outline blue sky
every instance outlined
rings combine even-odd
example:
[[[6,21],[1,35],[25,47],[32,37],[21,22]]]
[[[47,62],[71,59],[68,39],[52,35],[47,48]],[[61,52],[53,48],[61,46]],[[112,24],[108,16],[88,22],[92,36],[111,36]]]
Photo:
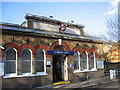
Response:
[[[81,24],[85,25],[85,29],[84,29],[86,33],[90,35],[102,37],[100,36],[105,35],[105,31],[107,30],[106,23],[106,18],[105,14],[108,10],[108,7],[110,7],[110,2],[2,2],[2,22],[14,23],[15,24],[20,24],[24,21],[25,21],[24,17],[26,14],[27,13],[33,14],[41,16],[45,16],[48,17],[52,15],[54,18],[55,19],[56,19],[67,22],[70,21],[74,21],[75,24]]]

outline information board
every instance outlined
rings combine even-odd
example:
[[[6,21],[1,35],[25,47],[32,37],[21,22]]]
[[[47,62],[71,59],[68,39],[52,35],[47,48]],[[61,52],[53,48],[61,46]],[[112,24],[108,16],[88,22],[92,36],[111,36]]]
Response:
[[[97,61],[97,69],[104,69],[104,61]]]

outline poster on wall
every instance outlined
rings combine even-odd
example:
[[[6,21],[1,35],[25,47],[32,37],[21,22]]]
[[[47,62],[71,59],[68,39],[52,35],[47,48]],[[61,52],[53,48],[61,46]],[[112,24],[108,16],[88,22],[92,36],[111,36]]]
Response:
[[[97,61],[97,69],[104,69],[104,61]]]
[[[4,63],[2,62],[0,62],[0,76],[3,76],[4,74]]]
[[[52,64],[51,61],[47,61],[47,67],[51,67]]]

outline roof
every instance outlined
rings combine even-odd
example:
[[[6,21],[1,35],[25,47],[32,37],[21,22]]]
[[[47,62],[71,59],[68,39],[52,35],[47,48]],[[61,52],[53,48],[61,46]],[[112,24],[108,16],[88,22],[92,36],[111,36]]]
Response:
[[[14,26],[14,23],[13,25],[11,24],[2,23],[1,25],[0,23],[0,30],[2,30],[2,32],[8,32],[13,33],[11,32],[20,33],[22,32],[22,34],[34,35],[47,37],[58,38],[66,39],[75,40],[81,41],[94,42],[103,43],[103,42],[100,38],[90,37],[85,36],[73,35],[63,33],[51,32],[44,31],[40,30],[29,29],[21,27],[17,25],[18,26]]]

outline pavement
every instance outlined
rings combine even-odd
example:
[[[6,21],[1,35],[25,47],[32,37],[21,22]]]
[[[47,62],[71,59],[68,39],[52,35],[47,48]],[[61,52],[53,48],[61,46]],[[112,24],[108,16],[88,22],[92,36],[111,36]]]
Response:
[[[48,89],[46,88],[58,89],[63,88],[61,89],[66,88],[74,89],[77,88],[82,88],[89,87],[87,88],[92,87],[99,85],[103,85],[103,84],[115,81],[118,81],[118,79],[115,79],[111,80],[110,77],[102,77],[104,78],[94,79],[88,80],[80,82],[73,82],[65,84],[55,85],[49,85],[37,87],[35,88],[44,88]]]

